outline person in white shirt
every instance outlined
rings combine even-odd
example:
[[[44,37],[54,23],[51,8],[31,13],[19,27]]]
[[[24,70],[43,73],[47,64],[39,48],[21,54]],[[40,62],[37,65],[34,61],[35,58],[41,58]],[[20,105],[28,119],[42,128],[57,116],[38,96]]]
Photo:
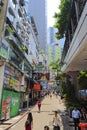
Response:
[[[72,112],[72,117],[74,122],[75,130],[77,130],[77,126],[78,126],[78,130],[80,130],[80,128],[78,124],[79,124],[81,115],[80,111],[75,107],[74,106],[74,110]]]
[[[55,111],[55,116],[53,118],[53,130],[60,130],[60,122],[59,118],[57,114],[59,112]]]

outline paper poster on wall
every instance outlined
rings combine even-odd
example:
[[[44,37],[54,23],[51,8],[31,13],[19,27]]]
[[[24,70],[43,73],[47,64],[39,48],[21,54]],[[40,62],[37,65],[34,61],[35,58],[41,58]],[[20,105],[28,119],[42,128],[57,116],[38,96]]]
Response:
[[[5,119],[6,113],[6,100],[3,100],[2,103],[2,117],[1,118],[2,120]]]
[[[10,98],[7,98],[6,101],[6,120],[10,118]]]
[[[10,118],[10,98],[8,98],[2,101],[2,118],[0,119],[5,119],[6,120]]]

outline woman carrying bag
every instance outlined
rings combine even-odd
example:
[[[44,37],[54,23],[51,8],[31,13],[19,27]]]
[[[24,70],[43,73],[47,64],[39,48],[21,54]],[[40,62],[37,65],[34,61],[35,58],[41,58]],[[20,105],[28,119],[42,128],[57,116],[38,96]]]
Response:
[[[25,130],[32,130],[33,123],[33,119],[32,114],[33,113],[29,112],[27,119],[25,123]]]

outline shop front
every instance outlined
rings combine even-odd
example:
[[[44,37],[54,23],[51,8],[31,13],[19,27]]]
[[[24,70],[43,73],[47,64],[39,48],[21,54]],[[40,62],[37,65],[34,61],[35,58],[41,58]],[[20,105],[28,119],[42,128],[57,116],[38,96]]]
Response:
[[[19,109],[19,103],[20,97],[20,93],[14,92],[7,90],[3,90],[2,101],[1,114],[1,120],[6,120],[11,118],[9,117],[13,117],[17,115],[18,115]]]
[[[20,99],[19,101],[20,97],[20,86],[22,78],[22,73],[17,69],[10,64],[8,63],[4,63],[2,67],[1,69],[0,67],[0,71],[2,71],[2,76],[0,77],[1,81],[0,80],[1,89],[0,87],[1,92],[0,95],[1,93],[0,108],[1,112],[0,113],[0,118],[1,120],[5,120],[9,119],[9,118],[17,115],[19,110],[19,106],[20,102],[19,104]]]

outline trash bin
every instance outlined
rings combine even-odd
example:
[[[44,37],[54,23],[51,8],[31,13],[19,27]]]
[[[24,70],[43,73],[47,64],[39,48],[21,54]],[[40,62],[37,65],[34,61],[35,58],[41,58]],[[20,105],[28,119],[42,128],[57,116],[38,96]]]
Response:
[[[87,123],[79,123],[79,128],[80,126],[81,130],[87,130]]]

